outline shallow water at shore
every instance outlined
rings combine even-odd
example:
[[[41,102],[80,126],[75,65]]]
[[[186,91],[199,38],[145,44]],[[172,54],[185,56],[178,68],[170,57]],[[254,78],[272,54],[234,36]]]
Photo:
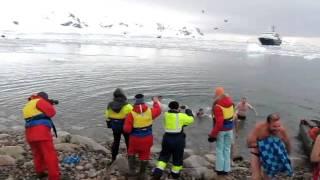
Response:
[[[0,114],[0,124],[7,126],[24,125],[21,116],[21,109],[29,95],[34,92],[47,91],[51,97],[59,100],[58,114],[55,120],[57,126],[68,131],[79,133],[103,141],[105,136],[111,136],[111,132],[105,125],[103,114],[107,104],[111,100],[113,90],[117,87],[122,87],[127,93],[130,99],[137,93],[145,93],[149,101],[153,95],[162,95],[164,99],[164,106],[171,100],[175,99],[195,110],[204,107],[209,114],[214,89],[217,85],[224,86],[237,103],[242,96],[247,96],[249,100],[257,109],[260,114],[257,118],[251,112],[249,118],[242,125],[238,141],[240,145],[242,153],[246,153],[244,146],[246,136],[256,122],[262,120],[271,112],[280,112],[283,119],[284,124],[288,129],[295,148],[295,154],[301,154],[301,148],[297,139],[299,119],[304,118],[320,118],[320,91],[319,74],[320,60],[308,61],[299,56],[286,56],[279,54],[270,54],[261,52],[243,51],[207,50],[183,48],[188,44],[188,40],[176,44],[177,48],[157,48],[157,43],[152,47],[133,47],[127,44],[105,45],[90,44],[85,42],[75,43],[63,43],[62,40],[51,42],[39,40],[11,40],[7,42],[1,39],[0,46]],[[205,141],[212,125],[211,119],[202,119],[186,129],[188,141],[186,146],[201,151],[209,151],[214,147]],[[160,145],[162,133],[161,118],[154,125],[155,139],[155,145]]]

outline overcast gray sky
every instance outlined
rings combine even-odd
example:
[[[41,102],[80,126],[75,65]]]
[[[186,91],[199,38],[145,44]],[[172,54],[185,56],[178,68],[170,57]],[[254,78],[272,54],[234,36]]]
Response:
[[[284,35],[309,36],[320,36],[320,0],[125,0],[130,3],[147,5],[150,7],[154,7],[161,6],[173,10],[185,12],[197,17],[195,22],[204,25],[210,29],[216,26],[222,27],[221,31],[244,33],[259,33],[268,30],[272,24],[276,25],[279,32]],[[228,23],[221,23],[224,18],[230,19]],[[203,15],[201,12],[202,9],[206,11]]]

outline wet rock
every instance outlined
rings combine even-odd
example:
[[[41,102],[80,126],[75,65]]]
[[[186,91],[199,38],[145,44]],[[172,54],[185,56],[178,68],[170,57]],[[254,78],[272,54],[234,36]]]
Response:
[[[64,143],[70,143],[71,138],[71,134],[65,131],[58,131],[57,136],[58,134],[58,138],[55,138],[54,141],[55,144]]]
[[[84,168],[87,170],[91,169],[92,167],[93,169],[93,165],[89,163],[88,163],[86,164],[85,164]]]
[[[184,150],[184,154],[183,158],[185,159],[193,155],[195,155],[194,151],[191,149],[186,149]]]
[[[207,172],[211,171],[208,168],[204,167],[198,167],[196,168],[185,168],[184,171],[187,176],[192,177],[195,179],[204,179],[204,177],[205,175],[210,176]],[[214,176],[213,174],[212,176]]]
[[[28,168],[29,166],[29,168],[33,167],[33,164],[34,166],[32,159],[31,161],[27,162],[26,161],[23,165],[23,167]]]
[[[97,174],[96,170],[92,169],[90,169],[88,173],[88,177],[93,178],[97,176]]]
[[[208,154],[204,155],[204,157],[209,163],[214,164],[216,161],[216,156],[213,154]]]
[[[127,158],[123,155],[118,155],[117,158],[112,164],[110,168],[112,170],[118,170],[120,174],[120,175],[124,175],[129,171],[128,162]]]
[[[215,173],[213,169],[209,169],[203,174],[205,175],[203,175],[205,180],[216,180],[217,178],[217,174]]]
[[[90,138],[78,135],[72,135],[71,138],[70,142],[74,144],[83,145],[84,145],[91,149],[92,150],[106,154],[110,154],[110,151]]]
[[[1,147],[0,150],[0,154],[3,155],[8,155],[14,157],[16,159],[22,159],[24,158],[23,154],[26,153],[24,149],[20,146],[3,146],[5,147]]]
[[[0,134],[0,139],[4,139],[10,137],[10,135],[8,134]]]
[[[190,168],[206,167],[210,165],[208,161],[207,161],[202,157],[197,155],[193,155],[188,158],[184,160],[184,167],[189,168]]]
[[[16,164],[16,160],[12,157],[8,155],[0,155],[0,166],[9,166],[14,165]]]
[[[80,147],[79,145],[67,143],[63,143],[59,144],[55,144],[55,146],[56,150],[60,151],[69,152],[73,152]]]
[[[298,167],[302,167],[306,164],[308,163],[307,160],[307,158],[301,157],[290,157],[291,163],[293,167],[293,168]]]

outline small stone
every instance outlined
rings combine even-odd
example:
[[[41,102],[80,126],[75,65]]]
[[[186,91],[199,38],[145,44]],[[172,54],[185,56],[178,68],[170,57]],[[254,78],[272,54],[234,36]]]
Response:
[[[97,176],[97,174],[95,170],[94,169],[90,169],[88,173],[88,176],[91,178],[93,178]]]
[[[76,169],[80,171],[84,170],[84,167],[82,166],[76,166]]]
[[[88,163],[83,167],[87,170],[88,170],[94,167],[93,166],[93,165],[89,163]]]
[[[29,167],[33,167],[33,165],[34,165],[32,160],[28,162],[25,162],[23,165],[23,167],[28,168]]]

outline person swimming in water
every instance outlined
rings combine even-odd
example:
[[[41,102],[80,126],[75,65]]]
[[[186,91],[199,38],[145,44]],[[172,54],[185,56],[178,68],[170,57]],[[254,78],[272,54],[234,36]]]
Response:
[[[205,115],[204,109],[202,108],[200,108],[196,114],[198,118],[203,118]]]

